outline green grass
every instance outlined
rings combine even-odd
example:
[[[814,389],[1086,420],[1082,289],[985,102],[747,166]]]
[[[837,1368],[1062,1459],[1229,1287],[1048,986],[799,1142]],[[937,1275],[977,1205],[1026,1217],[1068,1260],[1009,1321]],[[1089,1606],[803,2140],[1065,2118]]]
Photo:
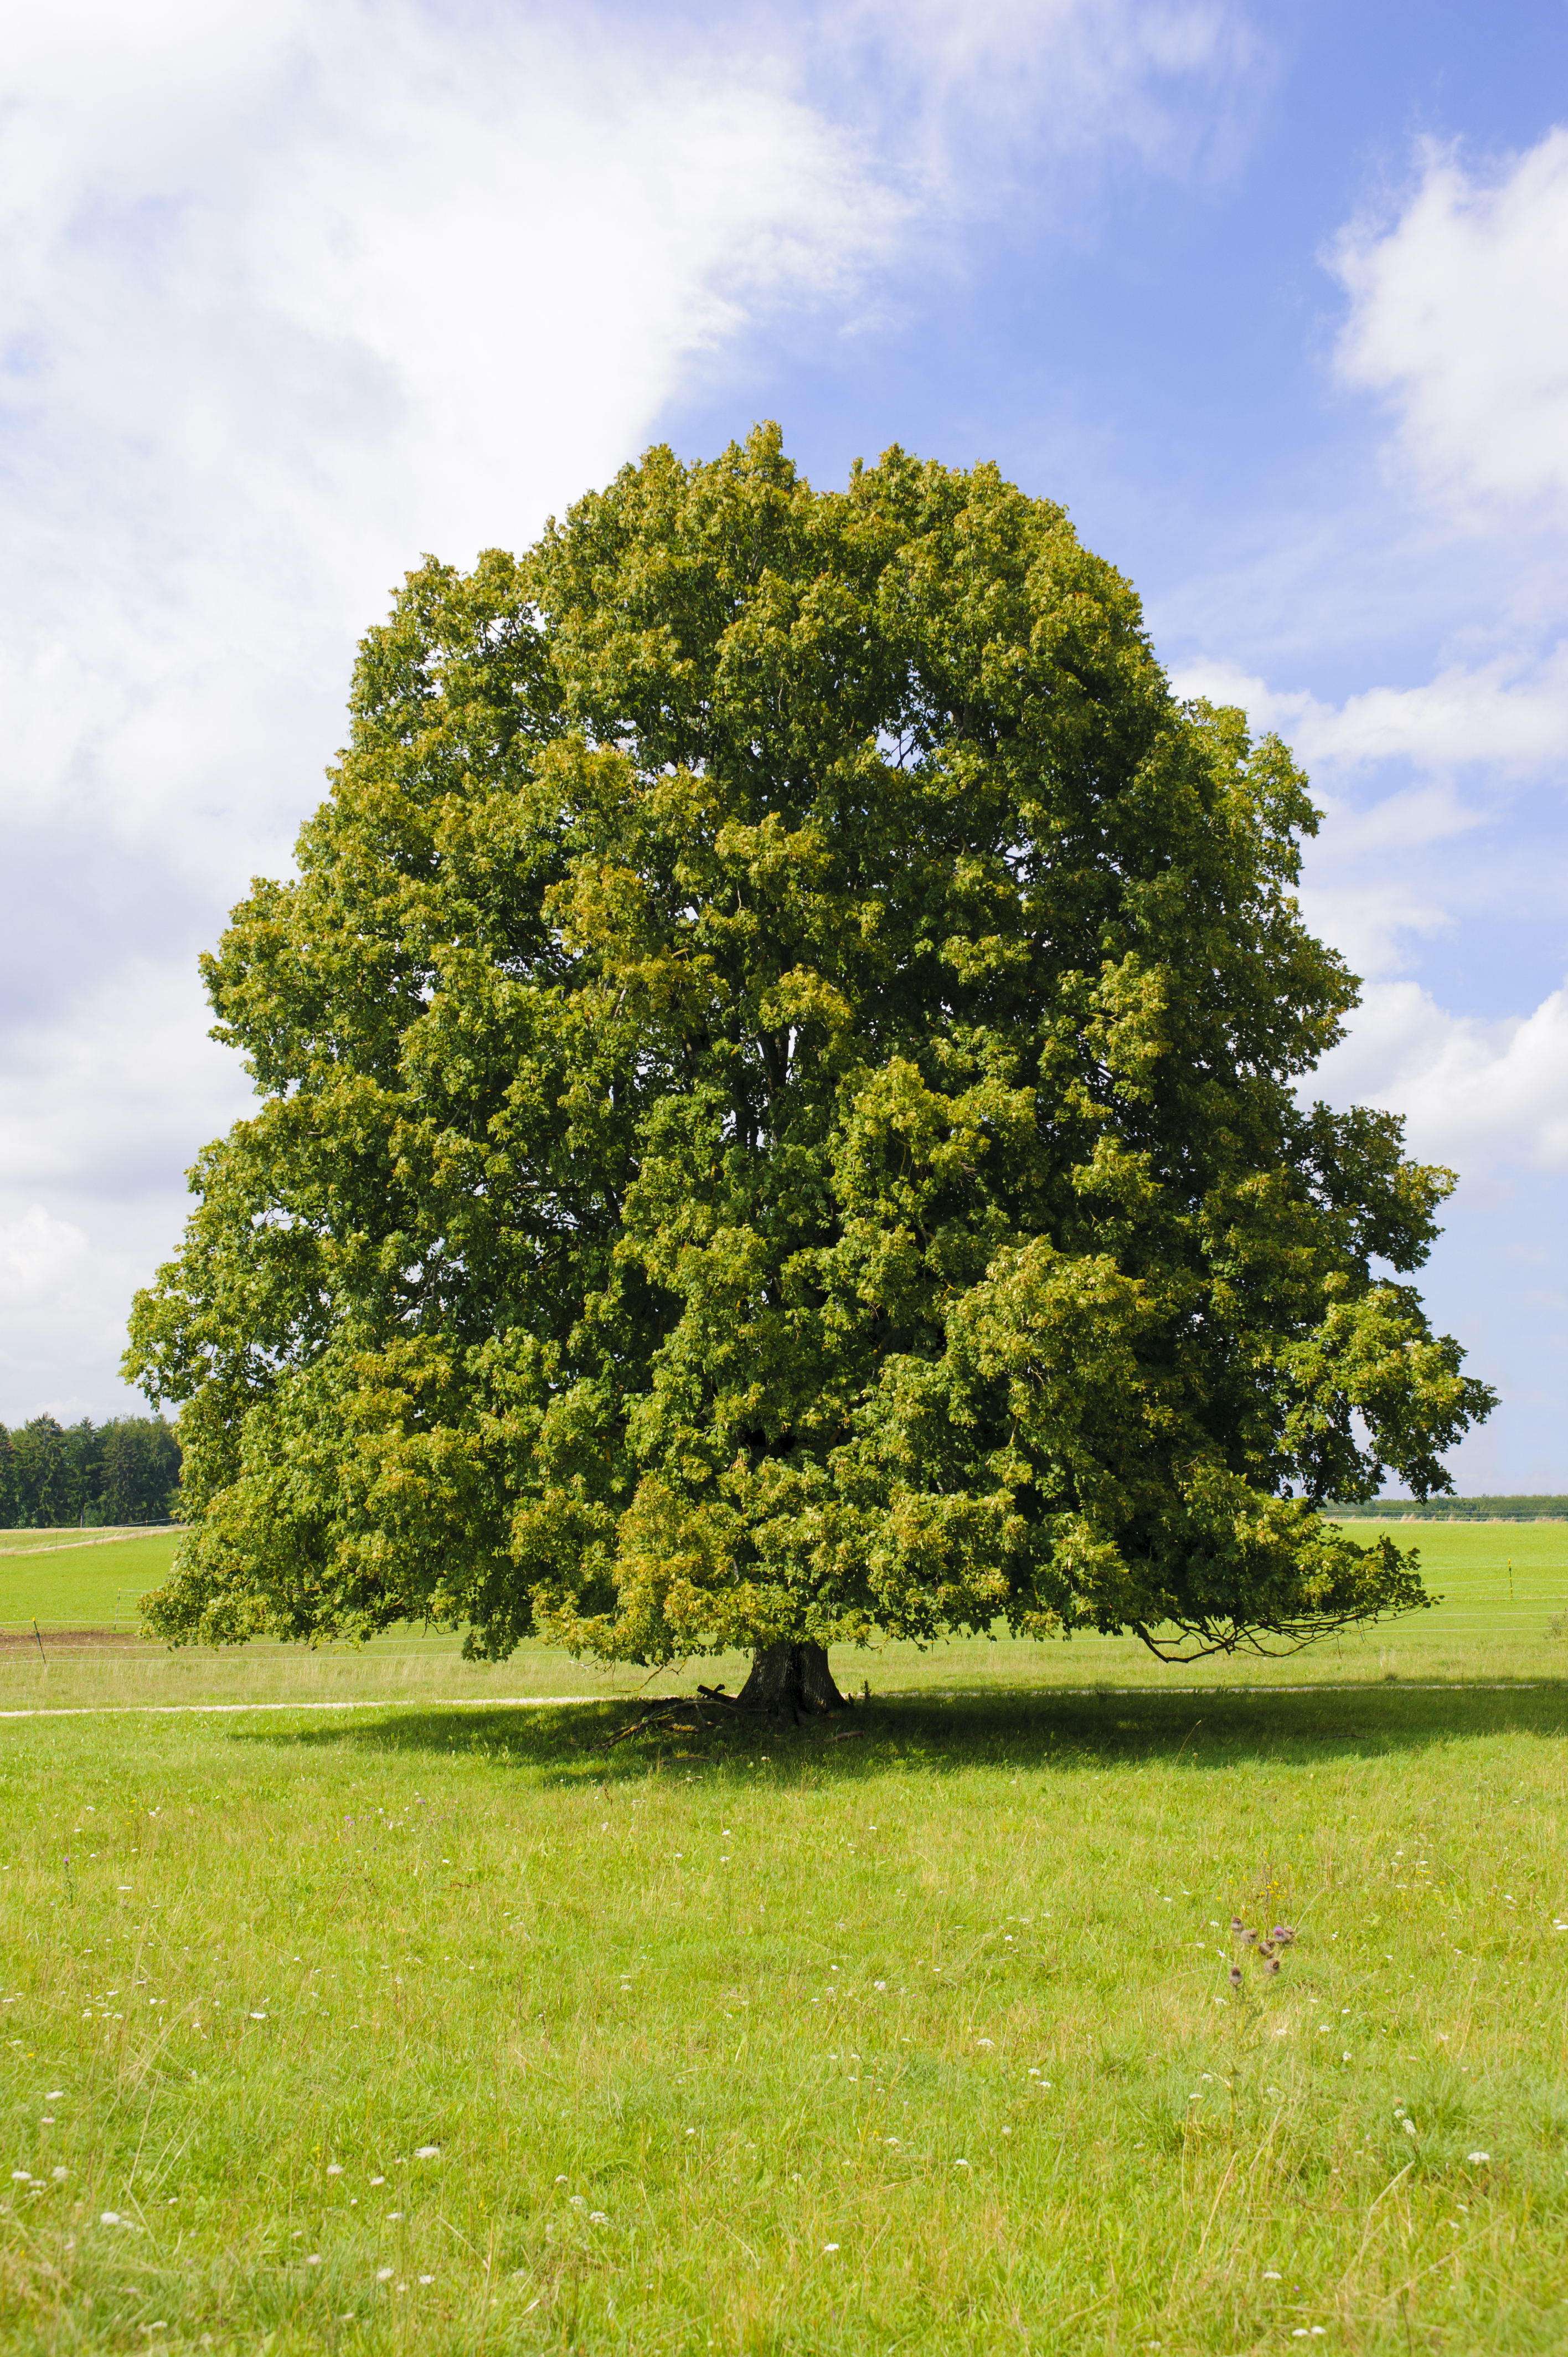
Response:
[[[451,1638],[392,1637],[358,1656],[257,1646],[223,1660],[127,1646],[0,1658],[6,1709],[128,1714],[12,1718],[0,1749],[0,2091],[16,2176],[0,2190],[0,2342],[6,2351],[441,2352],[1557,2352],[1568,2345],[1568,1937],[1563,1848],[1568,1647],[1543,1633],[1568,1598],[1568,1531],[1447,1527],[1424,1537],[1439,1612],[1291,1663],[1163,1672],[1136,1648],[970,1646],[839,1660],[875,1696],[847,1729],[736,1726],[595,1748],[628,1719],[635,1680],[533,1652],[497,1669],[460,1663]],[[1230,1987],[1231,1914],[1300,1929],[1278,1977]],[[168,1706],[240,1699],[285,1706],[241,1717]],[[596,1698],[530,1710],[500,1698],[554,1692]]]
[[[113,1539],[67,1531],[0,1533],[0,1629],[31,1626],[34,1617],[44,1626],[134,1631],[137,1598],[166,1577],[178,1538],[168,1534]]]

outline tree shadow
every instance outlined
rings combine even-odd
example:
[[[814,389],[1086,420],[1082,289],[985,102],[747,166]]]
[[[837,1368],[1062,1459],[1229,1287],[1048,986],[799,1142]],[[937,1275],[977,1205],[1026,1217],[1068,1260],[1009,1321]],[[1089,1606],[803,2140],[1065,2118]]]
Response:
[[[642,1779],[655,1768],[732,1767],[850,1781],[892,1766],[945,1774],[1003,1765],[1068,1775],[1082,1770],[1173,1764],[1197,1774],[1258,1761],[1321,1765],[1519,1733],[1556,1740],[1568,1731],[1568,1681],[1546,1678],[1535,1684],[1417,1686],[1396,1679],[1353,1688],[1232,1689],[1216,1693],[1103,1689],[893,1696],[861,1705],[841,1717],[790,1724],[705,1707],[706,1725],[687,1735],[658,1725],[627,1736],[650,1706],[620,1698],[577,1705],[394,1706],[304,1727],[239,1726],[228,1731],[234,1743],[285,1745],[305,1751],[480,1759],[575,1785]]]

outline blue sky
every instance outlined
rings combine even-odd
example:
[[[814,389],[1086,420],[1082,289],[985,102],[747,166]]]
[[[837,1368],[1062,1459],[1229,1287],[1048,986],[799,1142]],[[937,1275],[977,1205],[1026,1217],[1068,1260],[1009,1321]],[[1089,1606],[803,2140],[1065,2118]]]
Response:
[[[1239,0],[852,0],[831,9],[380,5],[66,0],[10,37],[0,73],[0,678],[10,722],[0,755],[0,1418],[113,1412],[125,1304],[179,1232],[183,1168],[244,1104],[243,1074],[208,1040],[193,962],[253,872],[279,872],[338,741],[351,647],[408,564],[531,540],[544,516],[657,438],[697,457],[770,415],[813,480],[897,441],[958,464],[983,457],[1069,506],[1086,539],[1131,575],[1177,683],[1236,699],[1297,746],[1326,815],[1305,871],[1305,905],[1366,976],[1365,1006],[1320,1087],[1404,1111],[1414,1147],[1462,1173],[1426,1289],[1504,1404],[1454,1460],[1459,1488],[1568,1488],[1562,1232],[1568,1199],[1568,6],[1241,5]]]

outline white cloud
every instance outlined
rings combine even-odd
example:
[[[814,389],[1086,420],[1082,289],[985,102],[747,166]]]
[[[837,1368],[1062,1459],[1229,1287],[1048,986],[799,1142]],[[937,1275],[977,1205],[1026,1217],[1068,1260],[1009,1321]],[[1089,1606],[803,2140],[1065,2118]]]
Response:
[[[1501,1405],[1491,1424],[1471,1434],[1447,1461],[1458,1493],[1562,1491],[1564,1481],[1562,1404],[1567,1373],[1562,1245],[1568,1165],[1568,985],[1551,991],[1528,1016],[1489,1023],[1453,1014],[1413,981],[1396,980],[1369,985],[1348,1039],[1322,1062],[1305,1092],[1341,1105],[1369,1103],[1403,1114],[1409,1151],[1455,1170],[1458,1188],[1442,1215],[1444,1232],[1419,1282],[1436,1330],[1456,1333],[1470,1353],[1469,1371],[1498,1386]]]
[[[104,982],[10,1025],[0,1078],[0,1422],[17,1423],[44,1406],[67,1416],[129,1405],[116,1373],[132,1293],[173,1246],[188,1206],[183,1174],[202,1141],[242,1113],[250,1095],[240,1060],[206,1038],[208,1021],[194,972],[178,972],[151,957],[120,954]]]
[[[1451,1014],[1412,981],[1391,981],[1369,985],[1348,1039],[1322,1062],[1312,1088],[1338,1103],[1370,1102],[1405,1114],[1412,1146],[1422,1157],[1455,1164],[1477,1185],[1491,1186],[1522,1167],[1552,1172],[1568,1171],[1568,985],[1552,991],[1526,1017],[1487,1022]]]
[[[7,1315],[49,1301],[85,1256],[88,1240],[81,1229],[54,1217],[42,1205],[34,1203],[18,1218],[0,1224],[0,1309]]]
[[[1279,689],[1231,664],[1193,662],[1176,668],[1177,692],[1244,707],[1257,728],[1278,731],[1307,767],[1343,770],[1402,759],[1428,771],[1480,764],[1492,772],[1560,770],[1568,765],[1568,642],[1561,642],[1543,656],[1506,654],[1482,665],[1453,665],[1424,683],[1407,687],[1378,685],[1333,705],[1304,688]]]
[[[1193,661],[1174,669],[1177,693],[1243,708],[1255,732],[1277,731],[1306,770],[1323,820],[1320,835],[1305,849],[1302,902],[1309,921],[1364,974],[1387,976],[1407,963],[1412,944],[1448,933],[1485,897],[1494,916],[1511,895],[1522,906],[1550,856],[1526,834],[1498,828],[1513,789],[1568,782],[1568,642],[1540,658],[1499,657],[1486,665],[1455,665],[1412,687],[1376,686],[1333,704],[1303,688],[1279,688],[1233,664]]]
[[[1398,414],[1402,451],[1428,480],[1459,500],[1524,500],[1568,492],[1568,130],[1559,128],[1497,171],[1468,171],[1455,150],[1428,150],[1418,186],[1391,226],[1358,222],[1344,231],[1332,262],[1352,301],[1337,357],[1345,382],[1383,394]]]
[[[211,36],[209,12],[171,8],[127,41],[123,14],[83,8],[9,66],[13,166],[0,214],[0,327],[14,360],[5,385],[27,470],[11,518],[6,680],[24,725],[5,770],[6,803],[59,812],[62,795],[119,834],[156,833],[211,871],[242,842],[265,845],[313,800],[306,780],[334,743],[349,646],[404,566],[427,548],[467,559],[482,544],[531,539],[547,510],[608,471],[644,439],[684,360],[758,306],[794,296],[840,296],[897,231],[902,209],[839,134],[779,89],[515,21],[456,29],[412,10],[328,3],[308,12],[229,11],[227,40]],[[91,61],[80,93],[60,69]]]

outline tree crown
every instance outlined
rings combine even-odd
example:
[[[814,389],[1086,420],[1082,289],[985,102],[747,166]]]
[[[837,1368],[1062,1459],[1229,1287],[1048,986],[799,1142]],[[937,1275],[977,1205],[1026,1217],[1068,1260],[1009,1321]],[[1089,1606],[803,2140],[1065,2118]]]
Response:
[[[502,1653],[528,1631],[648,1663],[720,1646],[987,1628],[1135,1630],[1158,1647],[1285,1640],[1423,1600],[1414,1565],[1388,1540],[1363,1550],[1316,1515],[1316,1501],[1370,1496],[1391,1469],[1421,1493],[1446,1484],[1439,1455],[1490,1403],[1411,1287],[1452,1176],[1407,1162],[1391,1115],[1298,1103],[1297,1082],[1340,1035],[1356,980],[1303,925],[1292,891],[1314,808],[1283,746],[1250,740],[1242,715],[1174,699],[1127,582],[1081,546],[1062,510],[1004,481],[889,453],[835,494],[812,490],[768,427],[705,466],[654,449],[517,559],[490,552],[467,576],[427,562],[360,651],[349,747],[299,844],[297,879],[254,886],[206,970],[220,1031],[250,1057],[261,1105],[199,1162],[186,1247],[136,1305],[128,1362],[154,1395],[178,1398],[194,1531],[155,1616],[171,1636],[365,1633],[413,1613],[468,1625],[475,1649]]]

